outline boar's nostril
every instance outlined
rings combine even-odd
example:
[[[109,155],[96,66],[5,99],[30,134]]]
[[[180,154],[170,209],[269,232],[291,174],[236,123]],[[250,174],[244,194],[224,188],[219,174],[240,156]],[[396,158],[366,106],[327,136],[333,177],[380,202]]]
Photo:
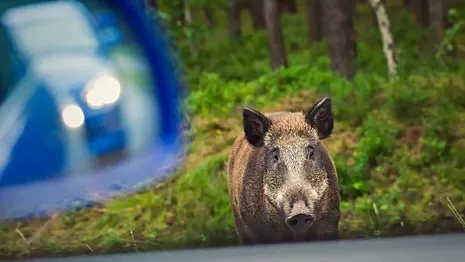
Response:
[[[313,215],[300,213],[296,215],[288,217],[285,221],[288,226],[294,231],[304,231],[308,229],[312,224],[314,222],[315,218]]]

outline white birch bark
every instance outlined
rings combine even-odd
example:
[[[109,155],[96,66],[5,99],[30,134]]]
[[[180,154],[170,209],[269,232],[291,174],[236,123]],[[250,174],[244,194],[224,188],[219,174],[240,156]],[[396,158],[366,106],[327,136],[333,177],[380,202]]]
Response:
[[[396,54],[394,46],[394,42],[392,34],[390,30],[390,24],[388,16],[386,11],[384,5],[381,0],[368,0],[375,13],[377,19],[380,32],[382,37],[383,45],[383,49],[386,59],[387,59],[388,71],[391,78],[395,77],[397,74],[397,61]]]
[[[184,2],[184,17],[187,24],[191,24],[193,20],[192,15],[190,8],[190,1],[186,0]]]

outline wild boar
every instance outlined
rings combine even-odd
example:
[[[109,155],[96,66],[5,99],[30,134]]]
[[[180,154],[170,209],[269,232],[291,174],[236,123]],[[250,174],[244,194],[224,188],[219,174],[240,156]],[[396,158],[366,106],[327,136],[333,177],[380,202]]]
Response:
[[[228,192],[233,212],[236,230],[243,244],[257,244],[300,241],[331,240],[339,238],[338,229],[340,214],[340,199],[337,172],[331,157],[321,141],[329,137],[333,130],[334,124],[331,99],[325,96],[306,113],[298,112],[278,112],[265,114],[248,107],[243,107],[243,131],[235,140],[228,161]]]

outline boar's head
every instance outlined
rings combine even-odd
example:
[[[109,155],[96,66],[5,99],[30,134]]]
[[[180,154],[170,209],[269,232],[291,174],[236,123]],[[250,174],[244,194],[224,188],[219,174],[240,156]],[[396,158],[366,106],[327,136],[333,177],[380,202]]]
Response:
[[[263,176],[263,193],[270,206],[274,208],[279,217],[289,228],[296,238],[305,234],[319,218],[322,208],[322,200],[328,188],[328,165],[331,164],[329,155],[320,141],[330,136],[333,129],[333,117],[330,98],[325,97],[313,106],[307,113],[295,112],[285,112],[266,115],[247,107],[243,108],[243,126],[246,139],[254,147],[264,151],[261,161]]]

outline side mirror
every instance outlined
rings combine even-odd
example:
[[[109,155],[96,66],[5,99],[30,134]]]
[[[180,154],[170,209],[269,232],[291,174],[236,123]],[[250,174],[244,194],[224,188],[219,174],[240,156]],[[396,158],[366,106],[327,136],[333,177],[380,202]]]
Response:
[[[10,1],[0,6],[0,25],[6,33],[4,38],[14,46],[14,50],[1,49],[2,57],[15,56],[25,58],[25,74],[4,88],[10,90],[0,104],[0,187],[0,219],[14,219],[46,215],[72,208],[86,206],[138,190],[161,180],[170,174],[182,160],[184,151],[181,129],[180,92],[182,87],[165,33],[156,21],[148,21],[141,7],[130,0],[56,1],[37,1]],[[100,27],[116,29],[115,24],[121,24],[125,31],[119,31],[120,41],[107,41],[113,43],[112,52],[105,53],[99,52],[101,39],[90,19],[96,15]],[[14,64],[6,61],[1,66],[0,74],[14,74]]]

